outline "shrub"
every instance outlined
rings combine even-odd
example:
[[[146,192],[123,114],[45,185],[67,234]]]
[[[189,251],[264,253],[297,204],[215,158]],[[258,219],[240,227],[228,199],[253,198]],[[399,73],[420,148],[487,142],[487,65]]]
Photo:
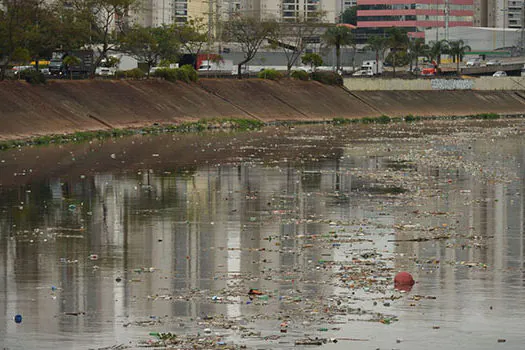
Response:
[[[157,69],[152,75],[155,77],[161,78],[170,81],[176,81],[176,74],[175,69],[167,68],[160,68],[162,69]]]
[[[412,115],[413,114],[408,114],[410,115],[405,116],[404,120],[406,121],[404,122],[413,122],[421,119],[420,117]]]
[[[134,68],[134,69],[123,71],[116,71],[115,73],[115,77],[119,79],[125,78],[128,79],[142,79],[145,77],[145,73],[139,68]]]
[[[494,113],[480,113],[482,114],[475,115],[474,118],[479,119],[498,119],[501,117],[498,114]]]
[[[132,79],[141,79],[145,77],[145,72],[139,68],[136,68],[126,71],[126,77]]]
[[[306,81],[309,80],[309,74],[305,71],[299,70],[295,70],[291,73],[291,77],[295,79],[300,80]]]
[[[342,86],[343,84],[343,78],[338,74],[334,72],[313,72],[312,75],[312,79],[320,82],[327,85],[338,85]]]
[[[22,79],[31,84],[44,84],[46,83],[46,79],[45,75],[41,72],[37,71],[24,71],[20,73]]]
[[[192,65],[184,65],[179,69],[186,72],[188,77],[190,81],[196,82],[198,79],[198,74],[197,72]]]
[[[385,124],[390,123],[392,119],[389,116],[385,115],[380,115],[382,116],[378,117],[376,122],[379,123]]]
[[[181,68],[177,68],[175,69],[174,70],[175,76],[175,80],[183,81],[187,83],[191,82],[188,74],[188,71]]]
[[[180,68],[165,68],[159,69],[155,71],[154,76],[164,79],[171,82],[183,81],[188,83],[192,81],[197,81],[198,78],[196,70],[190,65],[185,65]]]
[[[278,80],[282,78],[283,77],[282,73],[274,69],[265,69],[258,73],[258,78],[274,80]]]

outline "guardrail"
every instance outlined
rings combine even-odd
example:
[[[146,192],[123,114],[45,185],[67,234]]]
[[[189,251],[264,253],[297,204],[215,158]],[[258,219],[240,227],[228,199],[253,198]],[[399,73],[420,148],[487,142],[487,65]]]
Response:
[[[480,75],[493,73],[499,71],[511,72],[513,71],[520,72],[523,66],[523,63],[514,63],[510,64],[503,64],[497,65],[483,66],[467,67],[461,68],[461,73],[465,75]]]

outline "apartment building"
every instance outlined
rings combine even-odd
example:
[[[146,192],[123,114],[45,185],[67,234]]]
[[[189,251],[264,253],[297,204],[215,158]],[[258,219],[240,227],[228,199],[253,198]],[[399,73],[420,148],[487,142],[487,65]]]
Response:
[[[398,27],[406,29],[412,37],[424,37],[424,30],[432,28],[445,28],[461,26],[472,26],[474,19],[474,0],[357,0],[358,6],[358,27],[367,31],[368,34],[382,34],[386,28],[394,27]]]
[[[240,12],[244,14],[251,15],[261,19],[273,19],[285,22],[296,22],[311,19],[318,18],[321,12],[323,16],[322,22],[335,23],[341,11],[340,2],[337,0],[241,0],[240,5]]]
[[[524,0],[475,0],[475,7],[474,26],[479,27],[506,28],[510,28],[517,29],[522,28],[524,20]]]

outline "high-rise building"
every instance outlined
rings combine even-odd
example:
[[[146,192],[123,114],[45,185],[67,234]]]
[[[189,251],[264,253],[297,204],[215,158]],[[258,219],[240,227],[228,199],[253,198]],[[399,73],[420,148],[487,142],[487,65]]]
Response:
[[[157,27],[165,24],[184,23],[191,19],[201,18],[206,24],[210,11],[210,1],[206,0],[141,0],[138,7],[134,9],[131,15],[135,23],[144,26],[153,27]],[[213,11],[214,11],[217,0],[211,0]]]
[[[358,4],[358,27],[370,34],[383,34],[386,28],[394,27],[398,27],[406,29],[412,37],[424,37],[424,29],[435,28],[442,28],[446,31],[448,27],[467,26],[472,26],[474,15],[474,0],[357,0]]]
[[[517,29],[522,28],[524,20],[524,0],[475,0],[476,9],[474,19],[474,26],[481,27],[504,28],[512,28]]]
[[[338,6],[338,0],[241,0],[240,5],[240,12],[249,15],[262,19],[273,19],[285,22],[295,22],[307,20],[310,18],[319,18],[319,12],[323,15],[322,22],[335,23],[340,13],[340,6]]]

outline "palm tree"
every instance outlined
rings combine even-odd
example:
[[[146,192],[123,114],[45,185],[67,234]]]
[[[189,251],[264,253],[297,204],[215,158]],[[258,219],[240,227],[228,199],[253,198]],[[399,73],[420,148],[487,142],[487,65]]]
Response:
[[[444,40],[441,40],[437,41],[431,41],[430,44],[428,55],[431,60],[435,61],[436,69],[438,70],[441,63],[441,55],[447,53],[449,50],[448,41]]]
[[[412,61],[415,60],[416,72],[416,76],[417,74],[417,70],[419,61],[418,58],[422,56],[426,56],[428,52],[429,48],[428,45],[425,44],[424,39],[420,38],[416,38],[415,40],[410,41],[408,47],[410,51],[410,64],[412,68]]]
[[[453,57],[456,62],[457,66],[457,75],[459,75],[460,71],[460,63],[463,58],[463,57],[467,51],[471,51],[471,47],[469,45],[465,45],[464,41],[462,40],[458,40],[456,41],[450,41],[449,43],[449,47],[448,51]]]
[[[376,69],[376,74],[378,74],[379,70],[379,61],[380,57],[383,57],[385,51],[388,47],[388,41],[386,38],[375,35],[369,37],[367,41],[367,45],[364,47],[366,51],[367,50],[374,51],[375,53]]]
[[[323,39],[325,43],[329,46],[334,46],[336,49],[336,61],[337,71],[341,70],[340,69],[340,52],[342,46],[348,46],[354,44],[354,36],[349,27],[343,26],[336,26],[328,29],[323,35]]]
[[[395,78],[396,68],[396,60],[397,52],[405,50],[408,46],[408,37],[406,31],[396,27],[392,27],[387,30],[388,36],[388,46],[392,52],[393,64],[393,75]]]

